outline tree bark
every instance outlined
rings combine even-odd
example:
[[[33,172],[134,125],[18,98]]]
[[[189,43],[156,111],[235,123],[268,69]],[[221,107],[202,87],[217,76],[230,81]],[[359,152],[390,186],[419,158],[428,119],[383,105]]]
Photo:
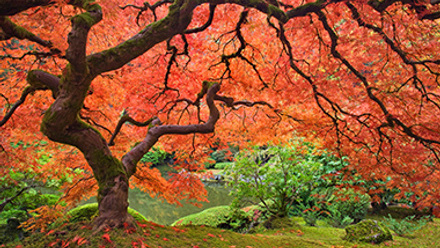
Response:
[[[50,140],[74,146],[80,150],[89,164],[98,183],[99,188],[97,198],[99,206],[99,215],[95,222],[95,228],[99,230],[105,227],[118,227],[123,226],[124,222],[133,223],[133,218],[127,214],[128,202],[128,176],[124,166],[118,159],[113,156],[108,146],[106,141],[96,129],[79,119],[78,114],[81,109],[91,81],[88,77],[83,78],[72,70],[72,72],[65,75],[61,80],[59,94],[56,100],[46,112],[41,125],[41,130]]]

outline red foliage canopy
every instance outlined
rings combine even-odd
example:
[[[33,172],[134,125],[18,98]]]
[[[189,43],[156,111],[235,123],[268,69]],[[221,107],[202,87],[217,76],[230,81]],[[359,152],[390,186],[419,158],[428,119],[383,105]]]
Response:
[[[351,167],[366,179],[390,179],[389,186],[402,189],[401,196],[411,190],[421,207],[440,204],[439,168],[440,128],[437,123],[440,115],[439,74],[439,25],[440,9],[436,1],[396,0],[317,1],[213,0],[167,0],[143,2],[138,0],[113,1],[13,0],[0,3],[1,49],[1,95],[2,113],[0,142],[6,171],[9,167],[37,170],[43,179],[82,168],[65,198],[73,202],[90,193],[94,182],[90,168],[101,189],[99,199],[105,201],[104,181],[109,180],[116,184],[131,177],[134,184],[173,202],[186,197],[200,198],[203,186],[189,173],[176,173],[171,181],[164,180],[157,171],[136,164],[140,159],[160,138],[160,145],[167,151],[182,151],[180,159],[203,158],[204,148],[217,140],[242,146],[284,141],[294,136],[305,136],[350,158]],[[32,145],[45,137],[56,142],[19,149],[11,147],[21,141]],[[44,166],[36,164],[35,157],[44,153],[53,154],[54,159]],[[192,172],[201,166],[182,162],[181,169]],[[89,167],[71,146],[78,148],[87,160]],[[111,178],[103,177],[102,172],[113,174]]]

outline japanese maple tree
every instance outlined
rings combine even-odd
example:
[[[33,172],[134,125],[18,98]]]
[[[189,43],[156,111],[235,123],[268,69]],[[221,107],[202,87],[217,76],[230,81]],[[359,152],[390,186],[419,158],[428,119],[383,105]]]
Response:
[[[201,168],[189,158],[203,159],[204,148],[219,138],[223,143],[262,144],[268,141],[282,142],[295,135],[312,138],[350,158],[350,166],[367,180],[389,179],[389,186],[401,189],[400,198],[410,191],[419,206],[431,207],[440,203],[439,166],[440,128],[437,122],[440,115],[439,83],[440,59],[438,53],[440,8],[435,1],[398,0],[314,1],[217,0],[105,1],[79,0],[2,0],[0,4],[1,50],[1,148],[4,172],[9,168],[32,169],[43,179],[73,171],[77,174],[64,199],[74,202],[98,188],[99,217],[95,221],[96,227],[117,226],[133,220],[127,215],[129,183],[173,202],[188,198],[203,199],[203,186],[191,172]],[[188,151],[180,154],[176,172],[167,181],[157,171],[139,163],[140,159],[160,140],[163,149]],[[44,136],[51,140],[45,147],[31,146],[26,149],[13,148],[20,140],[32,144]],[[43,166],[36,164],[34,156],[42,152],[54,154],[54,160]]]

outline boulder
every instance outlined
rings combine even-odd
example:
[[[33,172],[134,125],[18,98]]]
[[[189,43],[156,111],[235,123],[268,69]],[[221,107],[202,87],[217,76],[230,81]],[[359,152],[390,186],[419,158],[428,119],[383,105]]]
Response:
[[[392,235],[390,230],[382,223],[378,221],[374,220],[366,219],[356,224],[345,227],[346,235],[343,239],[350,241],[355,241],[372,243],[377,244],[381,243],[388,240],[392,240]]]

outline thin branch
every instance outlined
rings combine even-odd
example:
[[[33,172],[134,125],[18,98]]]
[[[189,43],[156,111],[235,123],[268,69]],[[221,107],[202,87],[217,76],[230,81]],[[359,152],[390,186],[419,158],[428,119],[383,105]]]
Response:
[[[139,122],[130,117],[127,111],[125,110],[124,109],[124,113],[121,117],[108,143],[109,146],[111,146],[115,145],[114,141],[116,137],[120,131],[123,125],[124,124],[128,122],[129,123],[139,127],[144,127],[154,123],[152,121],[159,120],[157,117],[153,117],[148,120],[144,122]]]
[[[139,27],[140,26],[139,21],[140,17],[143,13],[144,12],[150,10],[152,11],[154,17],[154,21],[157,21],[156,9],[161,6],[166,4],[170,4],[174,2],[173,0],[162,0],[150,5],[147,1],[146,3],[145,1],[143,6],[139,6],[131,4],[119,7],[123,10],[130,7],[130,8],[134,8],[139,10],[139,11],[136,17],[136,23]]]
[[[215,4],[210,4],[209,7],[209,12],[210,10],[209,16],[207,22],[203,25],[199,27],[191,29],[185,31],[184,34],[189,34],[201,32],[207,29],[212,23],[214,17],[215,11],[217,5]]]
[[[9,110],[0,122],[0,127],[2,127],[12,116],[15,111],[19,106],[23,104],[29,94],[35,92],[36,90],[34,87],[30,86],[29,86],[24,89],[20,98]]]

